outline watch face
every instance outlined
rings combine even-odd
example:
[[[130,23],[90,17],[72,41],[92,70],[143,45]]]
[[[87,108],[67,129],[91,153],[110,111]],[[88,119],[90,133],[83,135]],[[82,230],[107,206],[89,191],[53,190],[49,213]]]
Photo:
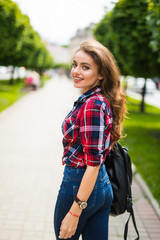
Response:
[[[80,207],[81,209],[85,209],[87,206],[87,202],[81,202]]]

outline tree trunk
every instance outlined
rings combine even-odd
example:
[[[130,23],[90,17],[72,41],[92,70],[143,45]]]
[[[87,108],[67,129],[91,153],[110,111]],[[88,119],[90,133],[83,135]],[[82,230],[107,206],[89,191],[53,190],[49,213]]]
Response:
[[[11,78],[9,82],[10,85],[13,85],[14,81],[13,82],[14,70],[15,70],[14,66],[12,66],[11,73]]]
[[[128,86],[128,82],[126,76],[124,76],[124,83],[125,93],[127,90]]]
[[[146,88],[146,84],[147,80],[145,77],[144,87],[143,85],[142,92],[142,99],[140,107],[140,112],[143,113],[145,112],[145,100]]]

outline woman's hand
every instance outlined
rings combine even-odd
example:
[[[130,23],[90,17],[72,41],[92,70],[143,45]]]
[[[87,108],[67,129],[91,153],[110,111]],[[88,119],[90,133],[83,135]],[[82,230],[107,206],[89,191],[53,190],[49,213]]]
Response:
[[[89,166],[87,166],[87,168],[84,174],[78,191],[77,196],[78,198],[84,200],[82,201],[87,201],[92,191],[96,181],[98,174],[100,166],[100,165],[95,167]],[[70,238],[75,234],[79,220],[79,217],[76,217],[72,215],[69,213],[67,213],[63,220],[61,224],[59,236],[60,239],[66,239]],[[76,214],[77,215],[81,215],[82,211],[77,203],[74,201],[70,209],[71,212]]]
[[[75,234],[79,220],[79,217],[72,216],[70,213],[67,213],[63,220],[61,224],[59,236],[60,239],[66,239],[70,238]]]

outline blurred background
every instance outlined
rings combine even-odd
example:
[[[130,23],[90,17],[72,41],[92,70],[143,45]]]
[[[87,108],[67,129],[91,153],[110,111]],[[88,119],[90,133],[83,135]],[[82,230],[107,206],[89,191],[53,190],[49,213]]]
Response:
[[[124,132],[127,136],[120,142],[128,148],[136,170],[148,188],[159,212],[160,196],[160,0],[121,0],[117,1],[103,0],[83,0],[79,1],[71,0],[61,0],[57,1],[47,0],[0,0],[0,167],[0,229],[0,239],[53,239],[51,223],[54,205],[62,174],[61,158],[63,149],[61,143],[62,136],[61,131],[61,124],[65,116],[71,109],[74,101],[80,96],[79,90],[73,88],[70,72],[70,66],[73,54],[83,40],[96,39],[109,49],[115,57],[121,73],[121,83],[126,92],[128,113],[124,123]],[[123,238],[117,227],[116,237],[111,239]],[[159,239],[155,236],[144,235],[144,239]]]

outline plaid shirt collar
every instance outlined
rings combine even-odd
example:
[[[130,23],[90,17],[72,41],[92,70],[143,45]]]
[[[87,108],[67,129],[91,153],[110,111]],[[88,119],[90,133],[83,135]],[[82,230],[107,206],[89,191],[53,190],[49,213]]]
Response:
[[[77,101],[75,101],[75,104],[81,102],[83,102],[89,97],[96,93],[99,93],[101,90],[101,88],[97,86],[89,90],[79,97]]]

